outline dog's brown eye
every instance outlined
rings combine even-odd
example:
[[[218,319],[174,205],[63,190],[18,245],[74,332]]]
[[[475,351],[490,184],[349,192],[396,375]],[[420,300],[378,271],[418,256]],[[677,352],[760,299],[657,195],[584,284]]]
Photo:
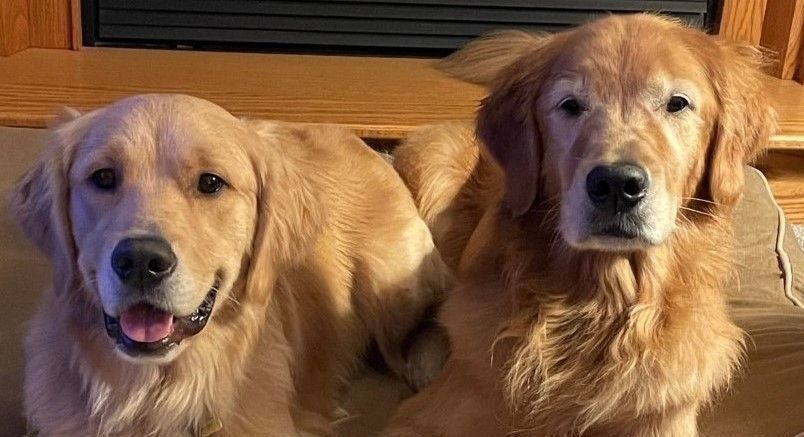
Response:
[[[681,95],[673,95],[669,100],[666,106],[667,112],[674,113],[678,112],[684,109],[689,106],[689,102],[687,98]]]
[[[102,190],[113,190],[116,186],[116,178],[114,170],[108,168],[104,168],[93,172],[90,178],[91,182],[98,188]]]
[[[584,107],[576,99],[572,98],[565,98],[558,106],[567,114],[573,117],[577,117],[579,115],[584,111]]]
[[[198,184],[197,188],[199,192],[206,194],[213,194],[219,192],[227,183],[220,177],[214,174],[208,173],[203,173],[199,178]]]

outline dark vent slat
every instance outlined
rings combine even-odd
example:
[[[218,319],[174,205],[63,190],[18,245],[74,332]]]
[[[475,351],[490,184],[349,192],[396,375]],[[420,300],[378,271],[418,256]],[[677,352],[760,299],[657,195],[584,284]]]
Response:
[[[406,0],[384,1],[371,0],[289,1],[263,0],[228,0],[222,1],[210,0],[98,0],[102,7],[111,7],[127,9],[176,10],[187,10],[203,12],[219,12],[227,10],[231,12],[268,13],[269,9],[278,5],[292,3],[297,5],[316,8],[326,4],[368,4],[374,7],[378,6],[401,5],[417,7],[427,6],[472,7],[543,9],[606,10],[635,11],[662,11],[686,13],[705,13],[707,2],[703,0],[660,1],[652,0],[501,0]]]
[[[202,41],[260,43],[271,43],[288,45],[305,44],[319,46],[331,46],[337,39],[337,45],[353,46],[402,47],[427,48],[432,49],[447,46],[459,47],[469,41],[472,37],[401,35],[371,35],[368,39],[366,34],[327,32],[304,32],[220,29],[202,29],[170,27],[129,26],[107,25],[101,36],[111,38],[142,38],[146,36],[154,40]]]
[[[550,16],[541,17],[539,21],[532,21],[527,23],[517,22],[486,21],[474,22],[450,22],[430,20],[397,20],[381,18],[371,20],[347,17],[311,17],[226,14],[224,15],[189,13],[109,10],[103,9],[100,13],[100,25],[109,24],[190,27],[203,27],[241,29],[309,30],[314,31],[345,30],[364,33],[410,33],[425,34],[476,35],[501,27],[512,27],[536,30],[538,25],[564,25],[579,24],[594,18],[595,14],[566,14],[560,17]]]
[[[361,52],[406,54],[435,54],[454,49],[476,36],[495,29],[510,28],[550,32],[565,29],[611,13],[632,13],[640,11],[654,11],[673,16],[693,26],[702,27],[710,8],[708,0],[356,0],[84,0],[84,21],[89,23],[84,32],[85,42],[127,45],[147,44],[168,45],[182,44],[197,47],[266,49],[323,50],[330,52]]]
[[[588,10],[593,9],[617,9],[623,11],[672,11],[684,13],[706,13],[706,0],[678,0],[674,1],[648,0],[616,0],[612,1],[600,0],[541,0],[537,1],[531,0],[410,0],[392,0],[380,2],[383,3],[414,5],[436,5],[486,7],[506,7],[572,9]],[[374,4],[381,3],[375,0],[329,0],[333,3],[369,3]]]
[[[291,1],[232,1],[198,0],[190,2],[178,0],[99,0],[100,9],[147,10],[199,12],[274,15],[345,17],[368,19],[375,18],[387,18],[429,20],[460,21],[543,22],[542,16],[553,14],[559,20],[561,12],[548,11],[535,7],[512,8],[482,7],[475,8],[423,5],[417,6],[380,3],[295,2]],[[619,9],[605,8],[605,2],[601,2],[592,12],[600,12]],[[577,10],[566,14],[586,14]]]

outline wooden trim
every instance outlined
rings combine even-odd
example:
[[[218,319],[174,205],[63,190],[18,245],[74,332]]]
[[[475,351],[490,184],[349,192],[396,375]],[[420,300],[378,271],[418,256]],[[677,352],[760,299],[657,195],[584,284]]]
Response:
[[[27,0],[0,0],[0,56],[7,56],[25,49],[30,46],[29,33],[29,26]]]
[[[795,79],[804,84],[804,72],[799,71],[804,67],[802,44],[802,27],[804,23],[804,0],[724,0],[721,15],[719,34],[727,38],[762,46],[774,53],[776,61],[766,69],[769,74],[782,79]]]
[[[792,79],[799,62],[799,48],[801,47],[802,27],[804,20],[804,0],[768,0],[765,13],[760,44],[764,47],[773,51],[776,55],[776,62],[768,67],[769,74],[784,79]]]
[[[804,224],[804,173],[802,169],[804,165],[804,151],[799,150],[795,151],[772,151],[757,163],[757,167],[766,175],[775,198],[784,211],[787,219],[794,224]]]
[[[802,43],[799,52],[799,62],[794,79],[796,81],[801,84],[804,84],[804,43]]]
[[[82,23],[81,19],[82,15],[81,8],[81,0],[70,0],[71,11],[71,48],[74,50],[79,50],[82,46]]]
[[[724,0],[722,8],[719,34],[733,40],[744,41],[757,46],[760,42],[762,32],[767,0]]]
[[[0,56],[7,56],[30,47],[38,48],[77,49],[81,48],[81,0],[0,0]]]
[[[40,48],[51,48],[66,49],[71,48],[72,33],[71,28],[72,24],[71,19],[71,7],[70,0],[29,0],[28,4],[30,28],[30,46]]]

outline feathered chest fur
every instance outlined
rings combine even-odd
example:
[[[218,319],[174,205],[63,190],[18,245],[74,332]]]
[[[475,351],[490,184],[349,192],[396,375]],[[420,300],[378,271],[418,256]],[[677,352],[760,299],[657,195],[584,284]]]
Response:
[[[510,345],[502,370],[502,385],[517,427],[550,431],[550,435],[579,435],[611,420],[657,415],[680,406],[705,404],[728,380],[740,357],[742,333],[728,318],[722,288],[728,273],[727,249],[691,229],[675,234],[666,245],[635,254],[583,253],[555,244],[540,256],[532,247],[509,248],[507,255],[506,286],[513,294],[512,316],[500,330],[495,344],[504,342]]]

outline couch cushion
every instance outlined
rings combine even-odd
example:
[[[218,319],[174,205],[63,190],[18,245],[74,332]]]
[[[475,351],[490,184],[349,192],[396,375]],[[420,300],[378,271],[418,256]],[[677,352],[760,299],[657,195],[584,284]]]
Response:
[[[804,253],[798,245],[790,225],[773,197],[762,173],[753,168],[746,168],[746,184],[744,197],[735,211],[736,238],[735,259],[738,265],[736,277],[728,288],[730,311],[733,321],[747,333],[746,358],[740,374],[714,404],[703,413],[700,419],[701,436],[708,437],[750,436],[755,437],[792,437],[804,432],[804,307]]]
[[[37,158],[41,150],[43,131],[32,129],[0,128],[0,203],[0,286],[0,294],[4,300],[4,311],[0,320],[0,360],[0,427],[2,435],[17,436],[24,434],[25,424],[22,414],[22,389],[23,361],[22,340],[27,329],[25,322],[30,318],[41,291],[49,281],[49,267],[46,260],[25,238],[12,219],[6,206],[10,186]]]
[[[732,305],[732,318],[748,335],[746,360],[740,375],[733,380],[730,388],[723,393],[718,401],[700,417],[701,437],[731,437],[740,436],[763,437],[793,437],[804,433],[804,309],[789,305],[783,305],[773,302],[762,302],[755,299],[736,299]]]
[[[744,197],[735,210],[734,217],[736,228],[735,262],[738,264],[737,275],[728,288],[729,297],[733,299],[766,301],[786,305],[804,306],[804,253],[798,245],[790,225],[785,219],[783,213],[777,204],[762,173],[753,168],[747,167],[745,175],[746,184]]]

